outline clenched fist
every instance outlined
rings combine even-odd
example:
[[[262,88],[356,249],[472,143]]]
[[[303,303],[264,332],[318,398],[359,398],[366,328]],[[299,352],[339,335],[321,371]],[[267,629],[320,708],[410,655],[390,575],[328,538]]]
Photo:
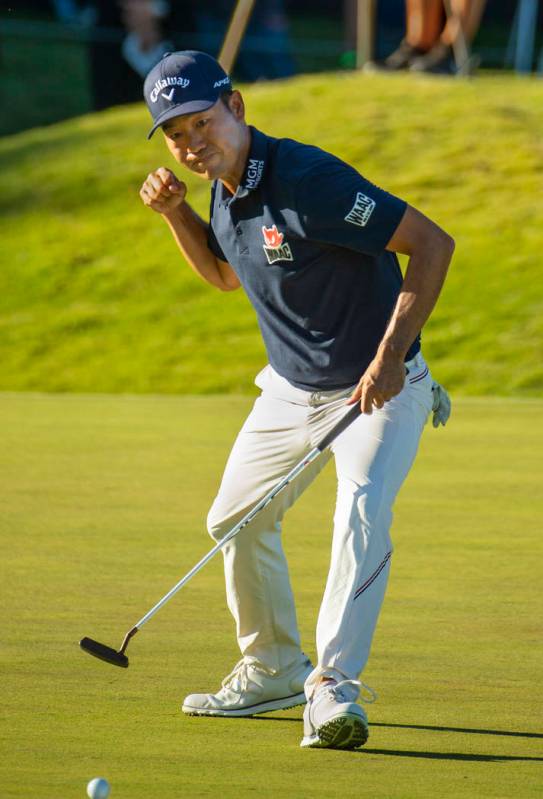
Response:
[[[148,175],[140,190],[140,196],[144,204],[160,214],[168,214],[181,204],[184,200],[187,192],[187,187],[183,182],[179,181],[172,171],[166,168],[162,167]]]

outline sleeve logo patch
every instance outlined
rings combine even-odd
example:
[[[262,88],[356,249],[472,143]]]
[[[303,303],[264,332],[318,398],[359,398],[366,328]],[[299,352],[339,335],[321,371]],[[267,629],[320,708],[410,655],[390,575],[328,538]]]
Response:
[[[344,219],[350,223],[363,227],[367,224],[375,208],[376,204],[374,200],[362,193],[358,191],[353,207]]]

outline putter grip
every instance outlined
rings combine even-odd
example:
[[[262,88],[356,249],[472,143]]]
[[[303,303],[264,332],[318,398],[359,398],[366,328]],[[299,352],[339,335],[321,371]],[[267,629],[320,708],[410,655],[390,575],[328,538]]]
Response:
[[[329,432],[315,447],[320,451],[324,451],[335,439],[341,433],[360,415],[361,411],[360,403],[356,402],[344,416],[337,425],[334,426]]]

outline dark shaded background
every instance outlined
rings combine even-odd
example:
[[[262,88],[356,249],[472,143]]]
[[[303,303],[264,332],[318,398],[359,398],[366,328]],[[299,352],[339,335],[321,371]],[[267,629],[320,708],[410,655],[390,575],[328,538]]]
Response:
[[[78,0],[79,7],[93,6],[95,19],[93,27],[63,24],[56,18],[53,0],[0,0],[0,135],[51,122],[89,111],[141,100],[142,79],[123,58],[120,47],[126,32],[116,0]],[[258,0],[234,70],[234,79],[244,82],[282,78],[303,72],[354,68],[353,35],[345,24],[344,6],[340,1],[335,9],[329,0]],[[192,48],[218,53],[235,0],[172,0],[170,16],[163,22],[164,37],[177,49]],[[511,64],[507,60],[507,48],[517,4],[517,0],[487,0],[486,10],[473,49],[481,57],[481,68],[502,69]],[[376,56],[382,58],[395,49],[404,32],[404,0],[378,0]],[[540,2],[536,54],[543,48],[543,3]]]

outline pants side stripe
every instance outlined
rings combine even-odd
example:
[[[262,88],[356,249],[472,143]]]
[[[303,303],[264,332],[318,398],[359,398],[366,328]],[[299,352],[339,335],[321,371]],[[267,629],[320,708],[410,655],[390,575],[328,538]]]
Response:
[[[409,383],[412,384],[418,382],[423,379],[428,375],[429,371],[428,367],[426,367],[426,368],[423,372],[412,379],[409,380]]]
[[[390,560],[392,552],[388,552],[385,557],[381,563],[374,572],[358,590],[355,593],[353,601],[357,599],[365,590],[371,586],[371,585],[377,578],[385,567],[388,561]]]

